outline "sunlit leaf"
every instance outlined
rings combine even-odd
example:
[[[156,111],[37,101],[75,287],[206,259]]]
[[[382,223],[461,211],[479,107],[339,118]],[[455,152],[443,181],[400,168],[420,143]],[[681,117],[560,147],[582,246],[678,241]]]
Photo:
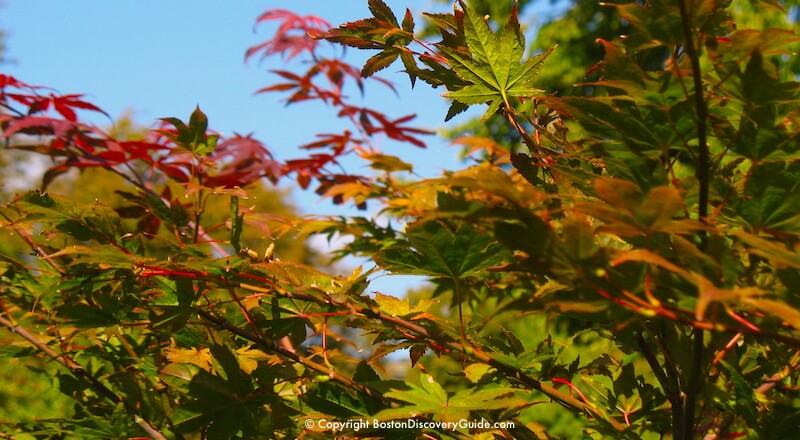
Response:
[[[374,417],[379,420],[388,420],[407,417],[402,414],[431,414],[435,420],[447,422],[468,419],[470,411],[484,409],[496,409],[517,407],[527,405],[526,401],[515,396],[515,390],[511,388],[489,388],[481,390],[464,390],[450,397],[447,393],[431,376],[423,374],[420,378],[420,385],[410,384],[410,390],[398,390],[387,392],[387,396],[411,404],[400,408],[383,410]]]
[[[419,302],[413,306],[410,303],[408,298],[401,299],[390,295],[384,295],[379,292],[375,292],[375,299],[381,311],[390,315],[397,316],[405,316],[414,315],[426,312],[437,301],[431,300],[424,300]]]
[[[479,15],[474,9],[467,6],[462,0],[458,2],[464,13],[462,17],[465,40],[471,56],[467,58],[461,53],[443,44],[438,47],[447,58],[449,66],[462,79],[467,82],[465,86],[446,93],[443,96],[467,106],[488,103],[489,107],[482,120],[487,120],[503,105],[509,106],[509,97],[530,97],[539,95],[542,91],[532,86],[535,78],[552,49],[523,61],[525,41],[520,30],[516,7],[512,10],[511,17],[504,28],[496,34],[492,31],[485,18]],[[451,110],[447,116],[448,121],[455,113]]]
[[[235,353],[239,366],[245,374],[251,374],[258,366],[258,362],[263,361],[270,361],[275,360],[273,356],[268,355],[262,351],[257,349],[252,349],[251,346],[248,346],[237,349]]]
[[[406,232],[410,247],[402,246],[393,246],[378,252],[375,259],[381,266],[397,273],[413,274],[457,278],[472,276],[482,270],[502,262],[508,254],[504,248],[493,241],[491,237],[482,233],[475,227],[463,224],[453,231],[440,221],[430,221],[411,225]]]
[[[209,348],[198,349],[193,347],[193,348],[184,349],[180,348],[169,348],[165,349],[165,355],[170,362],[181,364],[190,364],[195,365],[207,371],[211,371],[213,358]]]
[[[464,371],[465,375],[470,382],[474,383],[478,383],[485,377],[495,372],[496,369],[487,364],[479,363],[471,364],[466,367]]]

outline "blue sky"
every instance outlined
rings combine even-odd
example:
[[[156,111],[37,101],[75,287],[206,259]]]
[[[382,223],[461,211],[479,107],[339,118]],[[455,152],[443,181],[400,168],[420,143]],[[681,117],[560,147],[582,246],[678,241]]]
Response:
[[[341,132],[342,123],[323,107],[304,105],[284,107],[278,93],[253,95],[254,91],[276,79],[268,70],[286,68],[282,60],[275,58],[244,64],[243,55],[248,47],[269,38],[275,28],[271,23],[254,28],[255,18],[267,9],[282,8],[305,14],[316,14],[335,24],[369,16],[366,0],[305,0],[234,3],[205,0],[183,1],[115,1],[83,0],[79,2],[48,0],[6,0],[0,11],[0,27],[8,32],[8,55],[15,63],[3,66],[4,70],[26,82],[53,87],[63,93],[80,93],[115,117],[132,108],[137,121],[145,124],[165,115],[186,118],[198,104],[209,117],[212,128],[223,133],[253,133],[282,158],[298,157],[296,146],[313,140],[314,132]],[[448,104],[423,83],[412,93],[405,77],[397,72],[403,67],[399,64],[381,73],[396,82],[400,96],[377,88],[369,91],[366,101],[396,117],[417,112],[420,126],[436,129],[442,122]],[[393,148],[392,142],[385,143],[387,152],[413,159],[424,175],[434,175],[446,165],[455,166],[456,151],[431,137],[431,149],[427,153],[412,147]],[[407,5],[417,14],[426,7],[426,0],[388,0],[389,4],[399,15]],[[347,59],[356,64],[368,54],[350,49]],[[99,117],[97,124],[108,123]]]

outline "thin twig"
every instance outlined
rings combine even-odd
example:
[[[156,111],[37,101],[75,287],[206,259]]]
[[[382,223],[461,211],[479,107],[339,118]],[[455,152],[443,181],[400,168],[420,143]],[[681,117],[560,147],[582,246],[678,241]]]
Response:
[[[680,423],[683,419],[683,407],[679,387],[675,377],[671,369],[667,367],[667,372],[662,368],[653,352],[647,344],[640,331],[635,338],[641,352],[647,361],[663,389],[671,407],[673,423],[673,436],[677,437],[682,430]],[[665,364],[669,363],[665,359]]]
[[[149,435],[156,440],[167,440],[164,434],[149,422],[141,417],[135,408],[89,373],[85,368],[76,362],[66,354],[60,354],[48,346],[40,339],[30,333],[23,327],[15,324],[5,318],[0,317],[0,324],[13,333],[18,335],[33,345],[39,350],[46,355],[68,369],[74,376],[87,382],[93,389],[106,398],[116,403],[121,403],[137,424]]]
[[[787,366],[781,371],[771,376],[755,389],[755,393],[760,394],[765,394],[777,385],[777,383],[788,377],[791,373],[797,369],[800,363],[800,352],[797,352],[792,358]],[[736,418],[733,413],[728,413],[716,427],[704,436],[703,440],[718,440],[723,436],[734,422]]]
[[[449,338],[439,333],[432,333],[426,328],[413,322],[364,307],[353,304],[342,304],[308,295],[288,292],[279,293],[277,289],[264,289],[257,286],[245,285],[247,289],[280,296],[307,301],[316,302],[342,309],[350,310],[352,314],[378,320],[406,330],[424,342],[434,343],[438,346],[490,365],[502,372],[511,380],[537,390],[541,392],[560,404],[606,422],[619,432],[625,431],[628,426],[611,418],[595,407],[587,404],[549,385],[526,374],[517,368],[506,364],[494,358],[490,352],[486,352],[468,342],[464,343]],[[234,326],[227,328],[232,331],[234,327],[240,336],[248,333]],[[199,311],[200,315],[204,317],[218,319],[207,312]],[[332,379],[341,376],[332,371]],[[258,338],[254,336],[253,342],[257,342]]]

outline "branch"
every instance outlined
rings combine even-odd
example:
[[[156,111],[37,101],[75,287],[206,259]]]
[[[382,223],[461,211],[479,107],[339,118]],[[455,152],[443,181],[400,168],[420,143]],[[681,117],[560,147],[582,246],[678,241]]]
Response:
[[[42,352],[66,368],[77,378],[82,379],[88,383],[91,387],[101,395],[116,403],[121,403],[137,424],[150,436],[156,440],[167,440],[167,437],[149,422],[141,417],[135,408],[89,373],[88,371],[65,354],[59,354],[48,346],[41,340],[27,331],[26,329],[13,323],[5,318],[0,317],[0,324],[13,333],[18,335],[29,342]]]
[[[423,327],[398,317],[391,316],[365,308],[354,308],[354,312],[404,328],[427,340],[436,342],[440,346],[448,348],[454,352],[463,353],[468,357],[490,365],[503,372],[509,379],[541,392],[555,401],[565,406],[606,422],[619,432],[625,431],[627,426],[609,417],[600,410],[577,399],[561,391],[526,374],[517,368],[506,364],[494,358],[482,349],[471,344],[463,344],[444,337],[440,334],[433,334]]]
[[[307,295],[288,292],[280,293],[276,290],[260,288],[256,286],[248,285],[240,287],[266,294],[280,295],[285,297],[323,304],[330,307],[334,307],[344,310],[349,310],[352,314],[378,320],[409,331],[423,341],[431,341],[451,351],[460,353],[464,356],[489,364],[505,374],[509,379],[541,392],[562,405],[608,423],[617,431],[622,432],[626,430],[627,426],[609,417],[600,410],[526,374],[517,368],[506,364],[494,358],[482,349],[471,344],[457,342],[439,333],[433,334],[424,327],[407,320],[353,304],[344,304]],[[361,386],[319,364],[309,365],[309,367],[326,374],[332,374],[331,378],[344,384],[350,383],[354,386]],[[249,340],[259,343],[259,338],[254,335],[250,337],[244,336],[250,333],[228,323],[225,328]],[[222,325],[218,318],[205,311],[199,311],[200,315],[205,319]],[[301,359],[291,358],[297,362],[306,363]],[[339,377],[345,379],[340,382]],[[317,367],[325,369],[320,371]],[[270,345],[270,350],[275,349]]]
[[[53,258],[44,251],[30,236],[31,235],[25,233],[19,228],[14,227],[13,230],[38,256],[42,258],[57,272],[63,276],[64,272],[59,264],[53,260]],[[10,225],[14,223],[4,212],[0,212],[0,216],[7,221],[8,221]]]
[[[771,376],[755,389],[755,393],[760,394],[764,394],[771,390],[779,382],[787,378],[800,364],[800,351],[793,356],[793,357],[787,366],[781,371]],[[703,437],[703,440],[719,440],[734,422],[736,417],[733,413],[728,413],[718,425],[710,432]]]
[[[685,40],[685,51],[691,62],[694,86],[694,92],[697,121],[698,153],[696,176],[699,184],[698,217],[701,222],[706,223],[708,215],[710,176],[710,155],[707,141],[706,124],[708,116],[702,80],[699,55],[696,49],[687,4],[688,0],[679,0],[678,3]],[[684,409],[684,430],[682,438],[688,439],[693,438],[697,396],[703,383],[704,331],[696,328],[693,337],[693,357],[688,386],[685,390]],[[707,235],[704,231],[700,231],[700,250],[705,253],[707,246]]]
[[[388,407],[392,406],[396,403],[394,400],[387,398],[380,392],[367,386],[357,383],[351,379],[339,373],[325,365],[317,363],[310,359],[295,352],[271,343],[263,339],[259,336],[253,333],[242,329],[221,318],[203,310],[199,310],[198,313],[201,318],[222,328],[242,338],[254,343],[260,348],[278,355],[327,376],[333,381],[360,394],[363,394],[381,402]],[[472,438],[457,431],[448,431],[448,434],[465,439]]]
[[[636,336],[637,345],[650,366],[667,397],[670,403],[673,421],[683,421],[683,407],[681,401],[679,386],[674,383],[674,378],[672,374],[668,377],[664,370],[660,365],[656,356],[650,348],[640,332]],[[681,432],[680,425],[676,422],[673,427],[673,437],[677,437],[677,434]]]

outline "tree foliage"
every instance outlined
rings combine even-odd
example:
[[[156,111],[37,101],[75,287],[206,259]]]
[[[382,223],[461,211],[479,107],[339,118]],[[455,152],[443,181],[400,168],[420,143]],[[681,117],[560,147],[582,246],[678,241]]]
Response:
[[[371,16],[330,29],[324,21],[282,10],[266,12],[258,21],[281,20],[277,36],[247,53],[307,58],[306,71],[276,70],[280,81],[260,91],[287,94],[290,105],[316,99],[332,106],[348,128],[320,136],[304,145],[310,156],[280,161],[251,136],[224,138],[209,130],[208,117],[196,108],[187,119],[164,118],[144,140],[121,140],[80,120],[81,111],[102,111],[78,95],[64,95],[0,75],[3,135],[14,148],[48,155],[57,161],[44,175],[41,190],[19,194],[2,208],[2,228],[25,242],[30,253],[4,251],[0,258],[2,325],[20,341],[2,352],[5,357],[45,356],[60,368],[53,378],[60,390],[76,400],[71,417],[6,426],[35,437],[124,438],[426,438],[677,438],[780,438],[791,436],[800,419],[796,387],[800,342],[798,187],[798,84],[786,72],[786,58],[799,36],[792,30],[737,28],[727,1],[658,1],[606,5],[631,31],[597,40],[604,57],[589,69],[592,94],[554,95],[537,76],[558,48],[529,51],[513,4],[504,23],[494,24],[481,11],[460,0],[450,13],[424,14],[439,33],[433,41],[418,37],[415,17],[407,10],[401,19],[381,0],[368,0]],[[444,118],[450,120],[472,105],[484,109],[483,121],[516,132],[517,146],[502,138],[467,136],[457,139],[475,162],[432,179],[412,179],[413,164],[381,152],[374,141],[379,135],[423,148],[425,131],[409,125],[414,115],[396,117],[351,102],[344,90],[373,81],[395,87],[375,74],[398,61],[412,82],[440,88],[451,106]],[[380,270],[429,276],[435,289],[405,298],[368,291],[373,268],[336,276],[281,256],[280,242],[262,252],[248,247],[243,231],[254,228],[272,236],[342,235],[352,238],[339,254],[368,257]],[[252,186],[263,178],[275,182],[289,178],[341,204],[376,205],[389,222],[368,217],[292,218],[242,208]],[[79,202],[44,189],[70,168],[98,168],[128,182],[119,205]],[[361,69],[319,53],[326,42],[375,51]],[[386,355],[408,349],[411,368],[400,378],[383,370]],[[374,174],[349,174],[336,166],[349,154],[367,161]],[[336,431],[323,421],[369,421],[368,426],[349,424]],[[758,1],[757,6],[787,13],[778,2]],[[225,202],[226,219],[208,210]],[[485,422],[460,427],[462,419]]]

